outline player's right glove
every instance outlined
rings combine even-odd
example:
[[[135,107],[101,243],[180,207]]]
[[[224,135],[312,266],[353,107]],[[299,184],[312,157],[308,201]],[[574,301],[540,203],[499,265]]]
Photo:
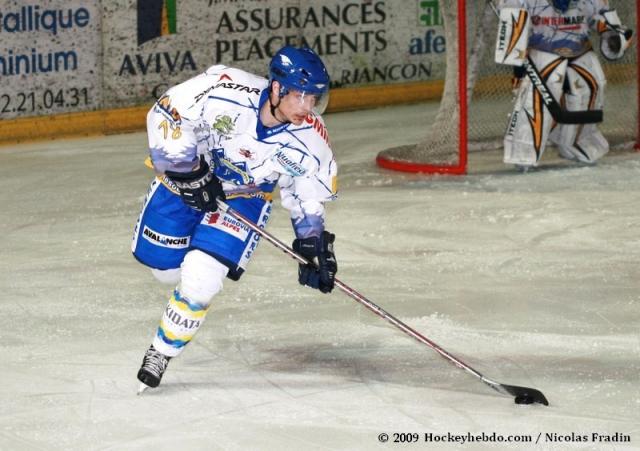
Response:
[[[217,198],[226,199],[219,179],[211,172],[208,164],[201,154],[198,168],[191,172],[185,173],[170,171],[165,171],[165,174],[169,179],[177,188],[185,204],[186,204],[198,211],[216,211],[218,207],[216,200]]]
[[[333,243],[335,239],[335,235],[323,230],[321,237],[312,237],[294,240],[293,245],[294,250],[312,263],[308,264],[300,264],[298,272],[299,283],[319,290],[324,293],[330,293],[334,287],[335,275],[337,271],[337,264],[333,250]]]

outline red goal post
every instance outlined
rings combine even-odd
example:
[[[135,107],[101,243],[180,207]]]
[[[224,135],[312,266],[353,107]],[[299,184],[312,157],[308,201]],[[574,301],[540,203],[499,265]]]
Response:
[[[511,68],[494,64],[493,59],[497,19],[486,0],[440,0],[441,12],[444,19],[447,44],[445,78],[445,86],[436,117],[426,128],[426,138],[421,142],[384,150],[377,155],[376,162],[380,167],[398,171],[417,173],[466,174],[469,152],[502,148],[502,139],[513,104],[510,84]],[[608,81],[605,92],[604,122],[599,126],[613,149],[640,147],[638,138],[640,126],[638,117],[640,74],[638,63],[640,59],[640,47],[637,40],[640,0],[610,0],[611,6],[617,9],[623,23],[634,30],[634,49],[629,49],[623,59],[617,62],[601,60]],[[598,39],[594,38],[594,48],[599,45]]]

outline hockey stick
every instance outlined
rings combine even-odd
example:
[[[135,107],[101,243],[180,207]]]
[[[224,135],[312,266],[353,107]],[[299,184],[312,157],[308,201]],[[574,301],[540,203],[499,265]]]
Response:
[[[547,87],[542,76],[539,73],[529,55],[523,63],[523,67],[532,83],[541,96],[543,102],[549,111],[554,120],[561,124],[580,124],[599,123],[603,121],[603,110],[589,110],[571,111],[563,109],[550,92]],[[492,0],[486,0],[498,18],[500,20],[500,15]]]
[[[347,295],[361,304],[408,335],[431,348],[450,362],[474,376],[499,393],[515,397],[515,403],[523,404],[539,403],[545,405],[549,404],[543,393],[536,389],[499,383],[488,378],[459,359],[438,345],[378,306],[359,293],[336,278],[334,284]],[[234,210],[222,200],[218,199],[218,206],[222,211],[245,224],[250,229],[301,264],[310,264],[307,260],[281,241],[261,228],[250,220]]]

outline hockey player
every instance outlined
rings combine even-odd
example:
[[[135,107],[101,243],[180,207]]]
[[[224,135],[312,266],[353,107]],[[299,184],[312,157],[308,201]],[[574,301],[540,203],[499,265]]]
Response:
[[[537,165],[544,151],[548,140],[556,144],[562,158],[592,165],[609,151],[609,145],[595,123],[573,124],[557,124],[546,107],[541,93],[534,86],[522,67],[527,58],[546,85],[549,92],[558,103],[568,111],[601,110],[603,105],[603,93],[606,82],[604,73],[590,42],[590,32],[595,31],[600,34],[600,52],[607,60],[619,60],[629,46],[632,32],[623,27],[615,10],[610,8],[607,0],[502,0],[500,4],[500,21],[496,47],[496,62],[514,66],[517,91],[515,106],[510,117],[504,141],[504,163],[514,164],[523,172]]]
[[[150,162],[157,175],[151,184],[134,231],[132,251],[136,259],[150,268],[157,280],[177,286],[169,300],[152,343],[145,355],[137,377],[142,382],[141,389],[158,386],[170,359],[180,354],[202,325],[213,297],[220,292],[225,278],[237,281],[243,273],[256,247],[259,237],[242,223],[217,210],[216,198],[225,199],[231,207],[262,227],[267,223],[271,211],[272,191],[279,185],[282,204],[290,213],[295,234],[294,249],[316,265],[299,265],[298,281],[326,293],[333,289],[337,265],[333,250],[334,235],[324,229],[324,203],[335,199],[337,168],[321,114],[328,101],[329,75],[320,58],[311,49],[286,46],[277,52],[270,63],[268,80],[241,70],[220,65],[212,66],[203,73],[168,90],[155,104],[147,116]]]

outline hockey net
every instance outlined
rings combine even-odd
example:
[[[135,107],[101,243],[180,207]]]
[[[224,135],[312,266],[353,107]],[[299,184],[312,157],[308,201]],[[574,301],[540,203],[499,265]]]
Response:
[[[494,63],[494,50],[497,28],[497,17],[486,0],[440,0],[440,10],[443,16],[447,46],[445,80],[443,93],[435,120],[427,127],[425,139],[417,144],[398,147],[380,152],[376,160],[379,166],[389,169],[410,172],[466,174],[468,152],[502,148],[502,140],[513,105],[513,93],[511,87],[512,68]],[[638,17],[640,13],[640,0],[612,1],[611,5],[616,8],[623,24],[634,30],[634,44],[626,53],[623,59],[613,62],[601,60],[607,79],[605,93],[604,122],[600,124],[600,129],[608,140],[612,149],[633,148],[638,141],[638,49],[637,45]],[[593,44],[596,49],[600,46],[595,37]]]

